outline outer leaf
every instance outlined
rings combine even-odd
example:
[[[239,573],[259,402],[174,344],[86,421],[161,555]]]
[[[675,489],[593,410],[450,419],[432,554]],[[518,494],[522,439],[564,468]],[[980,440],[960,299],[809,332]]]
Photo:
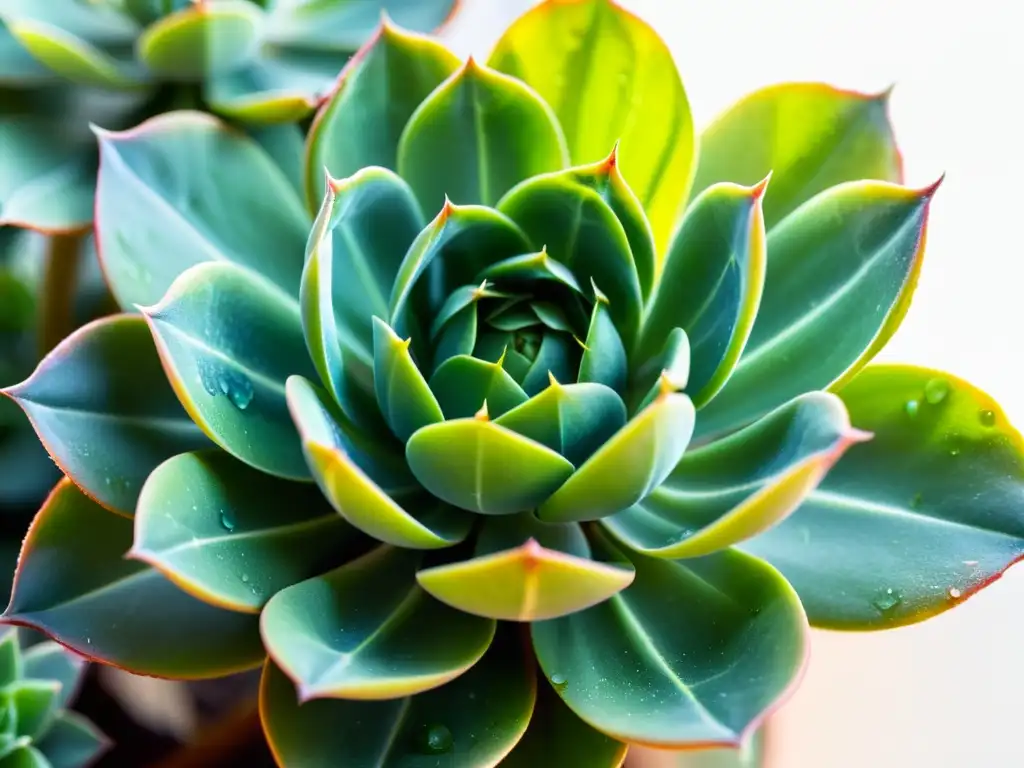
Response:
[[[578,168],[529,179],[511,190],[498,204],[498,209],[518,224],[533,241],[570,269],[580,285],[590,287],[593,282],[606,292],[609,302],[609,310],[627,351],[633,348],[642,313],[642,292],[626,232],[609,204],[588,184],[580,182]]]
[[[482,279],[477,277],[486,268],[511,256],[529,251],[530,247],[526,236],[511,220],[492,209],[478,206],[456,206],[446,202],[441,211],[413,242],[400,268],[390,297],[391,325],[399,335],[413,338],[413,350],[422,356],[428,352],[424,329],[429,327],[453,291]]]
[[[412,436],[406,446],[406,455],[414,475],[432,494],[458,507],[486,515],[512,514],[536,507],[572,475],[573,465],[553,451],[492,422],[483,413],[476,418],[457,419],[425,427]]]
[[[149,566],[123,558],[132,542],[132,522],[109,512],[88,499],[69,481],[61,480],[31,525],[22,549],[10,604],[3,616],[5,621],[40,630],[91,659],[116,665],[138,674],[189,679],[221,676],[257,665],[263,656],[255,616],[218,610],[187,595]]]
[[[687,395],[666,391],[649,406],[628,422],[596,452],[549,498],[538,509],[539,518],[551,522],[563,522],[598,519],[626,509],[638,502],[659,486],[677,464],[688,444],[693,430],[695,412]]]
[[[101,262],[112,291],[122,307],[158,302],[176,278],[190,266],[207,261],[231,261],[260,273],[292,296],[297,296],[309,223],[305,212],[287,177],[254,141],[206,114],[186,111],[162,114],[123,134],[98,131],[101,161],[96,204],[97,243]]]
[[[631,414],[649,405],[660,393],[663,386],[667,386],[676,391],[684,390],[689,382],[690,366],[690,343],[686,332],[680,328],[673,328],[668,334],[659,353],[635,368],[632,374],[628,396],[628,409]]]
[[[305,350],[298,303],[271,284],[231,263],[207,263],[194,266],[177,279],[159,305],[143,309],[172,386],[189,415],[213,441],[241,460],[262,471],[294,480],[310,477],[285,401],[285,382],[290,374],[315,375]]]
[[[431,32],[438,28],[456,12],[457,0],[382,0],[369,4],[359,2],[295,3],[273,3],[269,38],[274,44],[286,47],[296,45],[317,50],[348,53],[357,49],[381,19],[382,12],[386,14],[384,24],[390,19],[405,28],[422,32]]]
[[[38,744],[40,752],[45,756],[50,768],[78,768],[89,765],[110,748],[110,742],[90,721],[74,712],[61,712]]]
[[[297,683],[300,701],[323,697],[365,700],[395,699],[435,688],[463,674],[483,656],[495,634],[495,622],[457,611],[432,598],[414,582],[421,554],[385,546],[322,576],[292,586],[275,595],[264,610],[260,627],[271,658]]]
[[[438,41],[399,29],[385,20],[343,70],[332,93],[324,103],[309,131],[304,175],[307,199],[311,205],[319,197],[323,168],[336,177],[347,177],[368,166],[380,166],[394,170],[397,166],[397,148],[402,131],[415,110],[426,97],[459,67],[458,58]]]
[[[264,45],[259,56],[244,67],[210,76],[203,83],[203,99],[214,112],[247,124],[286,124],[305,120],[319,105],[322,94],[328,91],[344,61],[344,57],[330,53],[321,53],[305,50],[274,48]]]
[[[444,547],[457,543],[466,537],[472,525],[472,518],[428,496],[413,479],[401,458],[400,449],[392,455],[387,447],[378,447],[345,422],[332,408],[326,396],[300,377],[292,377],[287,384],[289,405],[302,437],[307,460],[321,490],[338,512],[353,525],[379,540],[405,548],[424,549]]]
[[[178,453],[209,446],[209,440],[188,417],[166,379],[144,319],[122,314],[95,320],[75,332],[54,349],[25,382],[3,391],[24,409],[50,456],[88,495],[110,509],[132,516],[143,481],[158,464]]]
[[[1019,512],[1024,498],[1024,442],[992,399],[964,381],[937,371],[907,366],[877,365],[868,367],[840,391],[854,423],[875,433],[871,442],[853,447],[797,512],[777,527],[742,545],[744,549],[773,562],[796,587],[814,625],[839,629],[880,629],[917,622],[948,609],[993,581],[1024,555],[1024,523]]]
[[[21,744],[3,758],[2,768],[51,768],[44,755],[34,747]]]
[[[86,668],[84,659],[54,642],[42,642],[27,649],[24,653],[24,677],[39,680],[54,680],[60,683],[61,687],[56,706],[59,711],[65,709],[77,693],[80,682]]]
[[[434,373],[430,380],[430,389],[436,396],[446,419],[470,418],[485,405],[489,414],[497,417],[527,401],[528,396],[503,367],[504,355],[495,364],[467,355],[459,355],[445,361]]]
[[[902,163],[887,113],[888,91],[871,96],[816,83],[791,83],[770,86],[748,95],[719,116],[700,136],[699,162],[690,195],[692,201],[707,188],[720,181],[752,185],[772,171],[774,179],[764,202],[765,222],[769,230],[805,202],[834,185],[865,178],[902,183]]]
[[[239,0],[218,0],[215,4],[205,3],[193,4],[150,25],[140,37],[137,44],[138,57],[151,72],[175,80],[198,79],[239,68],[255,55],[259,46],[265,21],[261,10],[252,3]]]
[[[437,599],[465,612],[506,621],[537,621],[566,615],[595,605],[628,586],[633,580],[633,570],[629,563],[612,565],[591,561],[585,544],[574,552],[562,542],[570,532],[558,529],[571,527],[541,523],[530,512],[516,517],[493,517],[484,522],[475,558],[420,570],[417,575],[418,583]],[[572,531],[582,543],[586,541],[577,526]]]
[[[844,383],[875,355],[896,330],[909,305],[922,261],[929,205],[937,184],[919,191],[867,180],[843,185],[822,193],[776,227],[768,237],[768,262],[764,295],[744,353],[723,390],[702,411],[697,434],[706,436],[743,425],[799,394]]]
[[[265,734],[279,764],[300,765],[306,768],[335,768],[340,764],[356,766],[373,765],[383,768],[434,768],[439,762],[447,768],[478,768],[498,765],[523,734],[532,713],[537,690],[531,660],[521,646],[518,632],[499,631],[483,659],[447,685],[408,698],[379,701],[314,700],[298,705],[296,690],[285,674],[270,661],[265,668],[260,690],[260,708]]]
[[[694,129],[686,94],[668,47],[648,24],[609,0],[587,0],[571,3],[548,0],[525,14],[506,30],[489,59],[490,65],[519,78],[537,90],[553,108],[564,130],[574,164],[591,162],[604,155],[612,144],[621,138],[621,162],[624,173],[649,215],[659,251],[663,250],[690,183],[694,158]]]
[[[6,628],[0,638],[0,687],[6,686],[24,676],[24,663],[20,646],[19,633],[17,628]]]
[[[401,136],[397,162],[400,175],[410,183],[425,210],[436,210],[449,198],[460,204],[480,204],[493,206],[503,194],[524,179],[562,168],[569,163],[564,141],[555,116],[545,102],[519,81],[477,64],[472,58],[433,92],[413,113]]]
[[[638,354],[639,360],[647,360],[662,350],[668,336],[674,328],[682,328],[687,333],[690,349],[688,390],[698,409],[710,401],[725,384],[740,357],[755,322],[765,280],[766,245],[761,203],[767,179],[748,189],[730,183],[713,186],[691,206],[670,244],[656,293],[646,313]]]
[[[560,683],[556,690],[577,716],[604,733],[624,741],[665,748],[720,745],[737,747],[770,709],[778,703],[798,677],[806,657],[806,620],[795,592],[775,570],[755,558],[731,551],[705,558],[674,562],[632,555],[637,577],[630,587],[602,604],[572,615],[531,625],[534,648],[545,676]]]
[[[5,148],[0,160],[0,226],[28,227],[50,233],[63,233],[83,230],[89,226],[92,216],[93,189],[95,184],[96,163],[82,144],[66,136],[66,126],[38,116],[12,114],[0,118],[0,142]]]
[[[501,764],[502,768],[536,768],[543,765],[568,766],[575,763],[592,768],[618,768],[623,764],[629,746],[594,729],[578,717],[570,710],[545,680],[539,685],[536,707],[526,732],[515,748]]]
[[[417,429],[444,420],[442,410],[431,389],[413,359],[409,349],[411,339],[402,340],[384,321],[374,316],[374,377],[378,403],[390,428],[397,438],[404,443]]]
[[[562,385],[552,377],[549,386],[539,394],[495,420],[495,424],[523,435],[559,453],[575,466],[581,465],[626,423],[626,413],[622,401],[614,391],[603,385],[590,383]]]
[[[825,393],[809,393],[790,402],[753,424],[724,439],[688,452],[661,486],[636,505],[603,521],[606,527],[626,546],[649,555],[671,558],[694,557],[715,553],[764,531],[793,512],[852,444],[869,439],[870,435],[851,428],[847,411],[838,397]]]
[[[279,590],[312,576],[337,563],[361,543],[361,538],[331,509],[315,486],[284,481],[253,469],[222,452],[215,450],[178,455],[159,466],[145,483],[139,502],[133,547],[128,556],[154,566],[179,586],[203,601],[230,610],[255,613]]]

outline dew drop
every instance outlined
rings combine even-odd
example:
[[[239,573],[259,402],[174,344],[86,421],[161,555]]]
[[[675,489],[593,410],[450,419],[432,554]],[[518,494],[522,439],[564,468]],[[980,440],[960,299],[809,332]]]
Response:
[[[977,567],[979,564],[979,560],[963,560],[963,565],[973,568]]]
[[[230,532],[234,530],[236,526],[236,523],[233,517],[228,511],[222,510],[220,514],[220,521],[223,528]]]
[[[955,446],[949,449],[949,455],[953,457],[958,456],[960,453],[960,448]]]
[[[939,405],[947,396],[950,389],[949,383],[945,379],[939,378],[932,378],[925,384],[924,395],[927,402],[933,405]]]
[[[962,594],[960,589],[954,587],[950,587],[947,591],[949,598],[955,600],[960,598]]]
[[[880,593],[872,602],[873,604],[880,612],[885,613],[897,607],[902,601],[902,597],[899,592],[891,588],[887,588]]]
[[[995,413],[991,410],[981,410],[979,414],[979,419],[982,425],[990,427],[995,425],[996,419]]]
[[[448,752],[453,748],[454,740],[451,731],[445,726],[441,724],[437,724],[427,727],[423,741],[423,747],[426,752],[432,754],[440,754]]]
[[[910,400],[905,403],[904,408],[907,415],[912,418],[916,416],[919,410],[919,401],[915,400]]]
[[[249,576],[246,572],[241,575],[241,580],[244,584],[249,582]]]
[[[561,674],[555,674],[550,677],[550,681],[553,686],[558,689],[563,689],[567,686],[568,682],[566,676]]]

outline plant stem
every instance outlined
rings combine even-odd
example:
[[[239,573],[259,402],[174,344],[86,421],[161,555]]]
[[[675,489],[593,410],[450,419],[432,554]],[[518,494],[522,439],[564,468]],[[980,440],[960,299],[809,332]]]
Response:
[[[73,330],[74,301],[78,278],[80,260],[79,253],[84,234],[52,235],[48,241],[45,255],[42,288],[39,304],[39,319],[37,331],[37,340],[40,358],[44,356]]]

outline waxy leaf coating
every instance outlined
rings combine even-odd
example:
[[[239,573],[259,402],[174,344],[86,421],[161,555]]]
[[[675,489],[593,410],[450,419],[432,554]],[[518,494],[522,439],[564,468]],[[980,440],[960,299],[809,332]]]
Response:
[[[468,670],[484,655],[495,633],[496,622],[458,611],[436,600],[415,583],[415,573],[422,557],[419,553],[382,546],[356,560],[322,576],[293,585],[275,595],[263,611],[260,628],[270,656],[297,684],[300,700],[329,697],[356,700],[388,700],[411,695],[439,687]]]

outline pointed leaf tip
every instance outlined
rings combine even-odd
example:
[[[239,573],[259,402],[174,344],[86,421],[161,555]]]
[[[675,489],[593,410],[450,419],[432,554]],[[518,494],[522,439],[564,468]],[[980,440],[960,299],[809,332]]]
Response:
[[[760,181],[753,185],[750,189],[751,196],[756,201],[760,201],[765,193],[774,171],[770,169],[766,176]]]
[[[943,183],[946,175],[944,170],[937,179],[936,181],[919,189],[918,194],[923,198],[930,201]]]
[[[490,421],[490,418],[486,399],[484,401],[480,409],[474,414],[474,418],[480,421]]]

